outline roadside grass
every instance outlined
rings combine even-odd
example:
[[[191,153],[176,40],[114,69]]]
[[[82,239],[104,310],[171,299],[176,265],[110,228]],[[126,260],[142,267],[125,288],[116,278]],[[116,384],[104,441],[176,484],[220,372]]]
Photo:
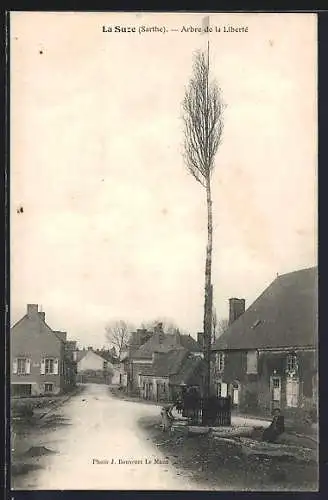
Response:
[[[152,441],[159,451],[167,457],[181,475],[185,475],[192,480],[216,490],[263,491],[316,491],[318,487],[318,477],[317,464],[300,462],[283,457],[257,456],[246,457],[236,445],[225,443],[220,443],[208,434],[190,436],[185,428],[175,430],[170,434],[162,431],[160,424],[160,417],[144,417],[139,420],[139,424],[145,436]]]
[[[12,418],[11,419],[11,477],[15,484],[15,477],[27,474],[31,471],[39,469],[41,467],[38,461],[38,455],[46,455],[50,451],[45,448],[39,446],[34,442],[38,442],[38,437],[42,431],[48,432],[51,428],[55,428],[65,425],[70,425],[66,420],[59,415],[53,414],[44,421],[42,417],[50,411],[51,412],[75,395],[83,393],[85,386],[79,385],[74,390],[57,396],[47,397],[48,396],[17,399],[11,399]]]

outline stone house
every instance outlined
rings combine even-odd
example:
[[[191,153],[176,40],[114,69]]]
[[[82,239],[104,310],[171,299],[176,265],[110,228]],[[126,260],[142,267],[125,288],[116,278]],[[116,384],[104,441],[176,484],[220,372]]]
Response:
[[[140,346],[131,356],[129,379],[134,392],[139,394],[143,387],[140,376],[142,375],[146,375],[147,370],[152,370],[154,359],[154,357],[158,358],[161,354],[166,354],[172,351],[184,349],[186,353],[190,353],[200,357],[203,355],[201,346],[189,335],[180,334],[178,330],[172,334],[165,334],[163,331],[162,324],[160,323],[155,327],[154,331],[147,341]]]
[[[72,344],[67,339],[67,333],[51,329],[45,320],[45,313],[38,310],[38,304],[27,304],[27,313],[11,328],[10,335],[11,369],[11,396],[28,396],[48,394],[58,394],[75,386],[76,380],[76,369],[71,350]]]
[[[318,351],[317,324],[317,268],[309,268],[278,276],[264,291],[246,311],[244,299],[230,299],[230,309],[229,326],[213,346],[211,369],[212,375],[212,391],[221,396],[230,395],[234,406],[242,411],[265,416],[271,415],[273,409],[279,407],[286,416],[296,416],[310,410],[315,412],[317,405],[318,371],[317,357]]]
[[[182,394],[182,388],[186,388],[191,386],[196,387],[202,392],[202,385],[204,364],[202,358],[190,352],[186,349],[182,347],[178,347],[168,352],[154,352],[152,358],[152,365],[143,365],[139,374],[139,378],[140,396],[145,399],[157,401],[173,401]]]

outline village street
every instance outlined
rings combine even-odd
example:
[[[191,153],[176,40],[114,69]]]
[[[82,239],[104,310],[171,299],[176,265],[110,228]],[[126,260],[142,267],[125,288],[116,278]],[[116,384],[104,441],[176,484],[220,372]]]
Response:
[[[13,445],[15,449],[12,462],[16,468],[23,465],[24,473],[12,474],[12,489],[73,490],[86,490],[90,489],[117,490],[212,490],[214,485],[208,482],[208,478],[196,477],[186,465],[183,459],[179,461],[166,457],[165,446],[169,436],[158,430],[159,441],[155,443],[139,424],[141,420],[154,420],[160,414],[160,407],[156,405],[118,399],[111,394],[109,387],[103,384],[88,384],[81,387],[82,391],[74,395],[58,407],[52,410],[35,425],[27,425],[24,432],[20,432]],[[240,488],[249,480],[261,481],[260,489],[265,486],[265,477],[258,467],[266,462],[253,462],[253,467],[248,460],[236,462],[236,457],[229,458],[229,450],[220,448],[213,471],[216,484],[215,489]],[[290,462],[284,485],[285,489],[293,478],[303,476],[304,465]],[[253,425],[268,426],[268,421],[233,416],[232,421],[233,425]],[[198,447],[194,438],[190,438],[187,443],[178,445],[178,455],[188,457],[187,446]],[[194,460],[202,467],[205,450],[199,449],[200,458]],[[275,478],[275,489],[280,485]],[[227,453],[227,462],[221,463]],[[227,484],[228,472],[231,476]]]
[[[139,430],[137,423],[141,416],[154,415],[160,413],[157,406],[134,403],[118,400],[112,397],[106,385],[89,384],[81,394],[74,396],[64,405],[57,409],[47,425],[47,419],[42,427],[31,432],[25,446],[27,452],[32,447],[44,447],[52,452],[32,459],[39,469],[29,471],[26,475],[14,477],[12,487],[16,489],[116,489],[120,490],[133,489],[196,489],[195,485],[178,474],[161,453]],[[119,458],[123,461],[141,461],[137,464],[119,463]]]

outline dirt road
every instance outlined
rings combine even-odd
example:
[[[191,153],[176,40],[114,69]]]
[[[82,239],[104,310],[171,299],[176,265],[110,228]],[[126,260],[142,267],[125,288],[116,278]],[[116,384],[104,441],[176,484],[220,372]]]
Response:
[[[90,385],[86,386],[84,393],[75,396],[52,415],[48,415],[42,427],[30,432],[25,445],[26,450],[21,450],[21,461],[29,464],[29,473],[13,477],[13,489],[93,489],[118,490],[137,489],[141,490],[158,489],[173,490],[196,489],[189,479],[181,477],[161,452],[140,430],[137,424],[139,417],[158,414],[159,407],[127,402],[111,397],[107,385]]]

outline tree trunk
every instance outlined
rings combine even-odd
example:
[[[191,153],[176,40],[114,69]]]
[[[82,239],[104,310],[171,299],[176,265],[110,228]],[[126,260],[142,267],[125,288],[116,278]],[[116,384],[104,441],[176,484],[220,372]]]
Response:
[[[205,291],[204,314],[204,320],[203,324],[204,328],[204,351],[205,369],[204,392],[204,399],[206,400],[210,395],[210,361],[211,349],[212,327],[212,286],[211,282],[212,260],[212,235],[213,231],[212,212],[211,190],[210,177],[208,176],[206,183],[207,209],[208,219],[208,236],[206,252],[205,279]],[[207,418],[206,412],[203,412],[203,423],[206,424]]]

